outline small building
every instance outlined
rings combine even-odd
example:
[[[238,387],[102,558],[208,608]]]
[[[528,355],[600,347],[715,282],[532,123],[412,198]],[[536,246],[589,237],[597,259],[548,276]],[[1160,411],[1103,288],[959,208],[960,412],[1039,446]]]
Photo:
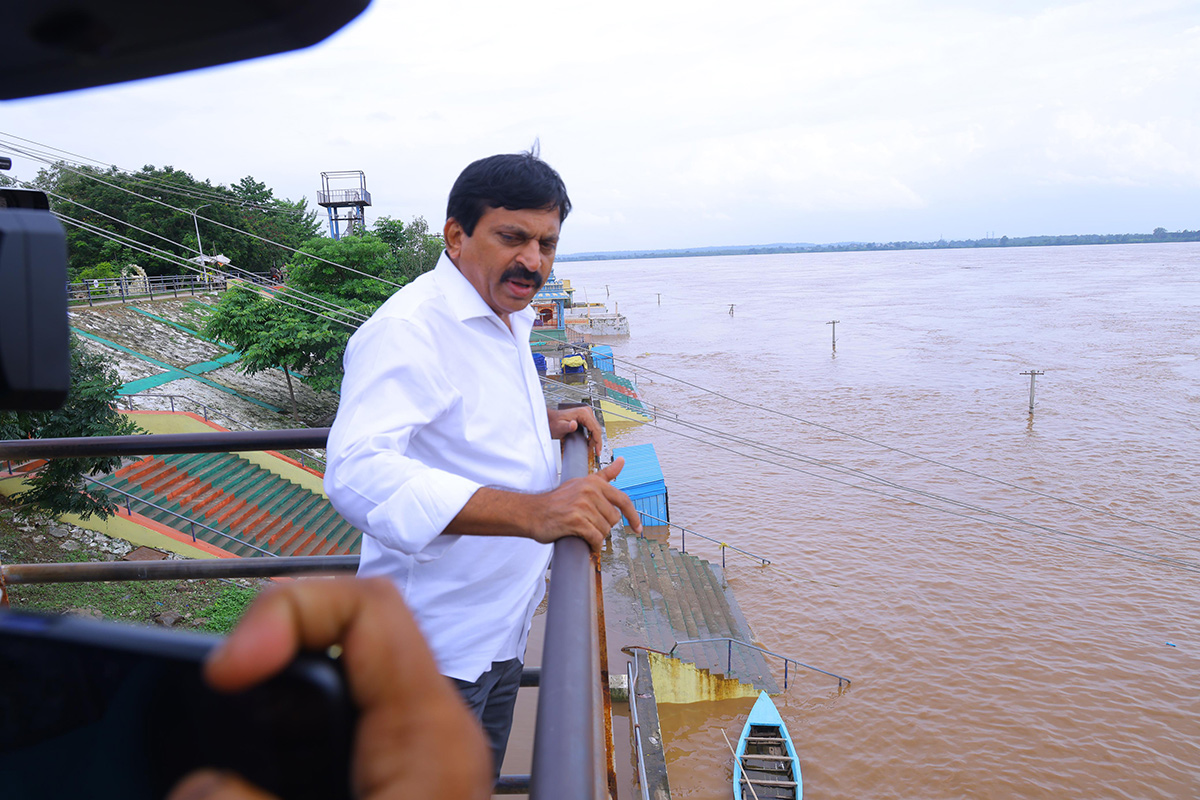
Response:
[[[643,526],[665,526],[669,520],[669,509],[668,494],[663,474],[653,444],[644,444],[625,447],[613,448],[613,457],[624,457],[625,464],[621,472],[613,482],[614,486],[622,490],[629,496],[640,515]],[[623,516],[623,523],[628,524]]]
[[[532,300],[531,306],[536,316],[535,321],[535,327],[561,330],[565,329],[565,321],[564,308],[569,300],[569,296],[563,285],[563,281],[557,279],[552,269],[549,278]]]

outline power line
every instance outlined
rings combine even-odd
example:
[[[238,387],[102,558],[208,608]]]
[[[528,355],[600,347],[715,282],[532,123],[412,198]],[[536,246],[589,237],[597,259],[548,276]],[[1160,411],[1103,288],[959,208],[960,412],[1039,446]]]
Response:
[[[1082,546],[1148,563],[1158,562],[1200,573],[1200,564],[1144,551],[1094,537],[1073,533],[928,491],[907,486],[857,469],[826,461],[676,418],[660,417],[661,421],[678,425],[685,428],[787,460],[793,460],[878,484],[901,492],[905,492],[975,513],[969,514],[871,488],[744,452],[678,431],[660,428],[666,432],[750,459],[858,490],[1013,531],[1064,538]],[[1007,524],[988,517],[994,517],[1014,524]],[[585,396],[598,397],[584,390]]]
[[[237,198],[231,194],[221,192],[218,188],[208,189],[180,186],[155,176],[141,175],[131,170],[102,162],[95,159],[1,131],[0,135],[24,142],[37,147],[20,149],[0,140],[0,146],[8,147],[29,157],[52,166],[58,163],[73,163],[79,167],[95,168],[83,162],[90,162],[103,168],[115,170],[131,181],[158,187],[160,191],[229,206],[244,207],[268,212],[302,216],[308,213],[295,208],[265,205]],[[75,159],[65,159],[55,153],[67,154]]]
[[[382,283],[397,289],[403,286],[372,274],[308,253],[211,218],[198,215],[190,210],[177,207],[163,201],[139,193],[113,183],[68,167],[67,171],[145,200],[163,206],[179,213],[187,214],[210,223],[288,251],[300,256],[312,259]],[[19,148],[8,145],[14,150],[21,152]]]
[[[46,193],[98,215],[111,220],[190,252],[189,248],[169,238],[116,217],[94,209],[70,198],[51,192]],[[366,315],[326,299],[289,286],[289,291],[292,295],[309,300],[329,311],[350,314],[359,318],[359,322],[366,321]],[[229,267],[249,279],[255,277],[254,273],[229,263]],[[54,212],[59,219],[73,221],[77,227],[83,227],[83,221],[72,218],[60,212]],[[202,268],[196,268],[190,260],[181,260],[192,271],[203,272]],[[86,223],[92,227],[83,229],[95,233],[105,229]],[[117,237],[126,242],[137,242],[131,238],[113,233]],[[26,182],[16,181],[22,185],[29,186]]]
[[[112,232],[99,228],[93,224],[60,215],[62,221],[86,231],[122,244],[135,250],[167,261],[202,275],[204,270],[176,255]],[[336,309],[348,315],[352,315],[352,319],[341,319],[315,309],[290,302],[286,299],[286,295],[274,294],[271,297],[274,301],[320,318],[341,324],[355,331],[364,320],[360,312],[338,306]],[[209,271],[226,279],[238,279],[238,276],[210,268]]]
[[[743,401],[725,394],[644,366],[623,358],[617,358],[620,362],[630,364],[644,371],[682,384],[742,406],[777,415],[806,425],[810,425],[844,437],[854,439],[888,451],[894,452],[964,474],[995,483],[1013,489],[1029,493],[1085,510],[1185,538],[1200,541],[1200,539],[1181,532],[1064,498],[1052,495],[948,464],[943,462],[875,441],[863,436],[844,431],[771,408]],[[655,412],[650,412],[654,418],[676,423],[696,430],[750,447],[769,452],[779,457],[790,458],[845,474],[851,474],[863,479],[948,503],[959,505],[980,513],[997,516],[1041,528],[1059,535],[1074,536],[1080,535],[1057,531],[1047,526],[1041,526],[1003,514],[924,491],[903,486],[877,476],[832,462],[828,462],[777,448],[714,429],[681,420],[664,418]],[[398,288],[399,285],[385,279],[315,256],[300,251],[251,233],[206,217],[195,215],[199,218],[236,232],[333,266],[350,271],[381,283]],[[80,176],[159,204],[181,213],[194,214],[190,210],[177,208],[169,204],[91,175],[67,168],[71,172]],[[327,306],[326,311],[335,309],[339,312],[362,317],[363,315],[322,299],[308,296],[312,299]],[[348,324],[345,320],[327,316],[323,313],[289,303],[284,303],[293,307],[324,318],[344,324]],[[109,218],[155,236],[158,235],[108,215],[100,214]],[[21,148],[9,144],[8,146],[17,152],[25,152],[32,157],[41,160],[44,156],[34,155]],[[79,227],[101,235],[106,235],[97,228],[93,230],[75,220],[71,220]],[[0,132],[0,134],[34,144],[39,144],[30,140]],[[87,158],[55,147],[50,149],[82,158]],[[632,410],[641,410],[631,405],[621,404]],[[186,196],[193,196],[181,191],[176,193]],[[126,237],[120,237],[127,240],[127,246],[133,246]],[[187,268],[191,269],[191,265],[180,261]],[[195,199],[206,199],[206,195],[201,195]],[[150,254],[166,257],[159,252]],[[138,248],[142,253],[150,251]],[[1161,558],[1150,554],[1150,558]],[[159,237],[167,241],[172,241],[164,237]],[[177,243],[170,242],[175,245],[183,247]],[[89,208],[94,213],[100,213]],[[1141,552],[1130,549],[1131,552]],[[1107,545],[1115,547],[1120,545]]]
[[[1093,513],[1155,530],[1193,541],[1200,541],[1200,538],[1177,530],[1117,513],[1013,483],[950,464],[842,430],[769,407],[746,402],[717,391],[653,369],[634,361],[614,356],[614,361],[635,367],[639,370],[676,382],[747,408],[771,414],[820,429],[843,437],[852,439],[934,465],[1009,488],[1065,504]],[[588,344],[581,345],[590,348]]]

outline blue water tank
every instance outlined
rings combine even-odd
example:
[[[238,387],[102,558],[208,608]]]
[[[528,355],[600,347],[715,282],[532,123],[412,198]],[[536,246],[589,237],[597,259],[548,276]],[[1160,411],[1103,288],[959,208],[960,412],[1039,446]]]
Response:
[[[598,369],[609,372],[614,372],[613,363],[613,355],[611,346],[605,345],[594,345],[591,349],[593,364]]]
[[[622,490],[629,496],[640,516],[644,526],[661,526],[669,522],[669,508],[667,487],[653,444],[643,444],[612,449],[614,459],[619,456],[625,458],[625,464],[621,472],[613,482],[614,486]],[[628,524],[623,515],[623,523]]]

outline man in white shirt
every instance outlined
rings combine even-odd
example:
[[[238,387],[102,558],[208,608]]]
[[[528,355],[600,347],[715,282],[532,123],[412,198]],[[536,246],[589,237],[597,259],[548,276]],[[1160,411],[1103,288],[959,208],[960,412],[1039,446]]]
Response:
[[[338,513],[364,532],[359,576],[387,576],[396,583],[428,640],[442,674],[452,679],[490,737],[497,776],[503,759],[531,620],[542,596],[553,540],[578,535],[597,548],[622,515],[641,527],[630,499],[610,483],[624,465],[620,459],[593,475],[558,485],[554,440],[584,425],[598,454],[601,431],[590,409],[547,410],[528,343],[534,316],[528,305],[549,274],[570,202],[560,176],[534,154],[492,156],[468,165],[451,190],[444,229],[446,249],[436,267],[391,297],[353,336],[347,346],[340,407],[329,438],[325,488]]]

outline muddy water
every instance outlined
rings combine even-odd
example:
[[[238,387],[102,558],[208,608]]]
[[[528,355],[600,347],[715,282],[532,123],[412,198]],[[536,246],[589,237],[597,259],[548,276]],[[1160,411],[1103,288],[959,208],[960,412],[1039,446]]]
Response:
[[[1129,246],[759,256],[559,264],[557,271],[594,300],[606,298],[630,319],[631,337],[612,341],[622,375],[635,376],[643,398],[664,411],[659,424],[619,432],[612,444],[654,443],[668,483],[673,521],[772,559],[769,568],[727,552],[729,579],[763,646],[854,679],[848,691],[821,675],[801,676],[777,702],[795,737],[804,765],[806,796],[816,798],[1183,798],[1200,792],[1200,245]],[[718,728],[736,737],[750,700],[662,708],[674,796],[728,798],[732,763]],[[688,551],[720,561],[718,548],[689,537]],[[1038,371],[1035,412],[1029,414],[1029,370]]]

